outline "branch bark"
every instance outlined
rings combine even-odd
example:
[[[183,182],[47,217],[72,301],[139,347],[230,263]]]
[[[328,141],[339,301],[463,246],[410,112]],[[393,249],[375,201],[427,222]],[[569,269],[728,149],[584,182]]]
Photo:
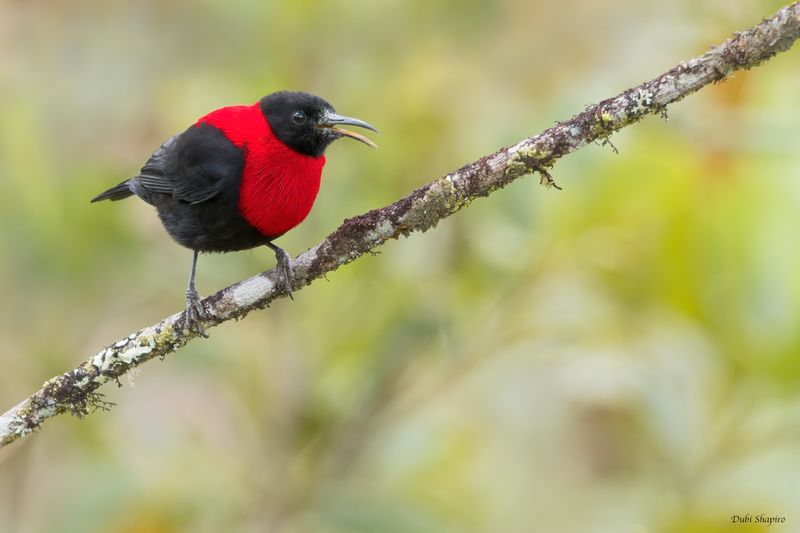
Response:
[[[608,141],[611,134],[652,114],[663,114],[667,106],[711,83],[723,80],[738,70],[749,69],[790,48],[800,36],[800,1],[780,9],[774,16],[743,32],[739,32],[701,56],[679,64],[662,75],[601,102],[543,132],[481,158],[416,190],[394,203],[347,220],[320,243],[294,259],[295,274],[294,291],[380,246],[388,240],[433,228],[439,221],[526,174],[538,172],[543,185],[556,186],[548,171],[559,158],[595,141]],[[82,417],[96,410],[110,407],[96,389],[151,359],[172,353],[198,335],[183,329],[180,312],[107,346],[75,369],[50,379],[36,392],[0,417],[0,446],[4,446],[38,429],[47,418],[66,412]],[[266,307],[275,299],[286,296],[278,287],[274,269],[230,286],[202,301],[209,317],[203,324],[209,328]]]

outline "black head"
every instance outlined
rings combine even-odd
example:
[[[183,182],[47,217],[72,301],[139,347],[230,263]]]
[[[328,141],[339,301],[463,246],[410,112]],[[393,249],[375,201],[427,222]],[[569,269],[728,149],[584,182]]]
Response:
[[[280,91],[262,98],[259,105],[273,133],[280,141],[298,152],[315,157],[322,155],[329,144],[335,140],[344,136],[356,139],[374,148],[376,144],[360,134],[336,127],[341,124],[363,127],[378,132],[375,128],[361,120],[338,115],[331,104],[317,96],[301,92]]]

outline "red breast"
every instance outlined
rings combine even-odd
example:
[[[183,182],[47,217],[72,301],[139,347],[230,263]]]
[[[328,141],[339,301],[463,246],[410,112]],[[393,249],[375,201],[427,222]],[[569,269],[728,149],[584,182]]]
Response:
[[[239,191],[239,210],[245,220],[265,236],[278,237],[303,221],[311,210],[319,190],[322,170],[325,163],[325,156],[313,157],[302,154],[286,146],[275,137],[258,104],[250,106],[236,106],[223,108],[212,112],[198,120],[197,124],[207,123],[220,129],[231,142],[243,151],[245,163]]]

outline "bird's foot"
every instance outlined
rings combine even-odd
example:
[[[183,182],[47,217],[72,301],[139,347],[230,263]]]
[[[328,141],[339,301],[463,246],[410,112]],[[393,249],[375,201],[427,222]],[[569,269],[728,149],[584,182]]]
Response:
[[[184,327],[195,332],[206,339],[208,337],[202,324],[202,320],[207,319],[208,315],[203,306],[199,295],[195,289],[187,289],[186,294],[186,307],[183,315]]]
[[[293,270],[291,258],[287,252],[281,248],[275,247],[275,254],[277,262],[277,269],[278,277],[283,289],[289,297],[289,298],[293,300],[292,292],[293,278]]]

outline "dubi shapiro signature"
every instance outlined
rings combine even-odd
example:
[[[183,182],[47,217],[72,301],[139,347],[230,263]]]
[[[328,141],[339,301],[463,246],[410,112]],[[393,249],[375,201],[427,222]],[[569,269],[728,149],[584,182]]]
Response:
[[[748,514],[741,515],[735,514],[731,516],[731,523],[751,523],[766,524],[769,528],[772,524],[785,523],[786,521],[786,516],[774,515],[770,516],[762,513],[758,514],[754,514],[746,513]]]

